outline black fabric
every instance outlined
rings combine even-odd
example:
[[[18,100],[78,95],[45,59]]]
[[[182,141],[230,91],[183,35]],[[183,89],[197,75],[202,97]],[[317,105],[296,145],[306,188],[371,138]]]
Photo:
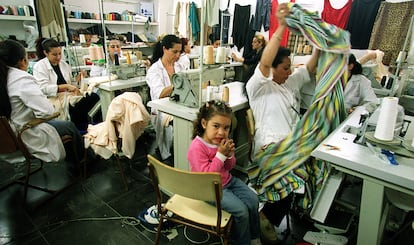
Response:
[[[257,52],[254,50],[249,54],[244,57],[244,62],[243,62],[246,66],[245,71],[243,75],[242,82],[243,82],[247,83],[250,78],[254,73],[255,69],[261,58],[264,48],[263,48],[258,52]]]
[[[262,210],[263,213],[270,222],[274,225],[278,227],[285,216],[288,215],[292,202],[292,194],[279,201],[275,202],[266,202]]]
[[[369,45],[372,30],[377,14],[379,8],[382,0],[355,0],[352,4],[351,10],[348,22],[346,29],[350,32],[351,36],[351,45],[353,49],[367,49]]]
[[[245,45],[246,41],[246,33],[248,33],[249,29],[249,20],[251,11],[251,5],[242,6],[238,4],[235,4],[234,16],[233,25],[233,30],[232,32],[233,42],[239,50],[240,49]]]
[[[52,66],[54,70],[57,75],[57,85],[65,84],[68,82],[66,82],[60,69],[59,65],[52,65]]]

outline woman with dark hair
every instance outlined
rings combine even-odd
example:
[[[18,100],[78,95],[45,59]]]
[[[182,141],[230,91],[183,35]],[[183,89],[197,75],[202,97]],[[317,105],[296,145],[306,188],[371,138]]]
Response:
[[[87,76],[84,70],[82,74],[78,74],[73,80],[72,75],[72,70],[71,66],[62,60],[62,49],[59,42],[53,39],[44,39],[41,44],[45,57],[38,61],[33,68],[33,74],[37,81],[42,91],[52,102],[55,106],[56,111],[60,111],[62,115],[61,119],[66,119],[69,117],[76,125],[81,130],[85,130],[88,124],[88,113],[99,100],[99,96],[93,92],[91,95],[87,94],[83,98],[78,87],[71,83],[79,83],[82,75]],[[66,98],[69,94],[72,98]],[[69,116],[67,114],[67,108],[68,106]],[[76,98],[73,96],[79,96]],[[68,103],[69,100],[72,103]]]
[[[186,70],[190,69],[191,63],[189,56],[189,54],[191,51],[191,47],[187,38],[181,38],[182,45],[182,49],[180,57],[178,61],[178,63],[180,63],[182,67]]]
[[[54,108],[40,89],[34,77],[26,72],[28,65],[27,55],[23,46],[18,42],[11,40],[0,41],[0,115],[8,118],[11,125],[15,132],[21,129],[23,125],[36,118],[44,118],[54,114]],[[65,151],[60,136],[67,135],[71,135],[77,147],[76,149],[79,157],[83,147],[83,142],[79,133],[74,124],[68,121],[52,120],[47,123],[43,123],[36,126],[25,131],[22,137],[23,142],[27,145],[31,154],[40,159],[47,162],[58,161],[65,157]]]
[[[362,74],[362,68],[361,64],[357,61],[355,56],[352,53],[349,57],[348,66],[348,81],[345,87],[344,92],[344,99],[346,111],[349,113],[352,112],[354,107],[370,102],[378,103],[378,101],[373,89],[371,85],[371,81]]]
[[[152,64],[147,72],[146,81],[150,89],[151,100],[156,100],[162,98],[168,97],[172,94],[173,88],[172,81],[172,77],[174,73],[184,70],[184,68],[177,62],[180,57],[182,49],[182,42],[176,35],[166,35],[155,45],[152,60]],[[172,145],[173,136],[172,133],[172,126],[169,125],[170,117],[152,108],[152,123],[154,126],[156,133],[156,141],[163,161],[171,156],[170,150]]]

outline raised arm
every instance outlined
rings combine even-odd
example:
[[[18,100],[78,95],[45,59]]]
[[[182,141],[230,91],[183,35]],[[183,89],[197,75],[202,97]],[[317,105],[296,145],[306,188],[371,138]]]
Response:
[[[319,49],[318,49],[314,47],[313,50],[312,54],[310,59],[306,65],[307,69],[309,73],[314,73],[316,72],[316,68],[318,63],[319,53],[320,53]]]
[[[276,16],[278,20],[279,25],[277,29],[272,36],[265,48],[262,56],[260,61],[259,68],[261,72],[265,77],[269,77],[271,70],[273,61],[277,54],[282,38],[283,33],[287,26],[285,18],[289,14],[289,10],[286,3],[280,4],[276,13]]]

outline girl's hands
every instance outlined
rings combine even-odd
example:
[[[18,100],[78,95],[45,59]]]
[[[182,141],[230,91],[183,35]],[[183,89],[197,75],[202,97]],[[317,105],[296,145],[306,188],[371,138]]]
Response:
[[[231,157],[234,153],[235,149],[235,144],[232,139],[223,139],[220,144],[218,148],[218,151],[227,157]]]

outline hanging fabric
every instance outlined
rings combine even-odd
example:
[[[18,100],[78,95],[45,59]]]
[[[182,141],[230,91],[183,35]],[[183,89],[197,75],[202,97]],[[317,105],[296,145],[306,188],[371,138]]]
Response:
[[[258,0],[256,1],[255,20],[253,24],[253,30],[258,31],[260,32],[263,25],[264,31],[268,31],[269,29],[270,24],[269,24],[271,4],[271,0]]]
[[[389,65],[396,61],[399,52],[402,48],[407,34],[411,17],[414,15],[414,1],[407,2],[396,3],[386,2],[382,2],[378,12],[377,18],[375,21],[369,45],[369,49],[379,49],[384,52],[383,63]]]
[[[275,16],[279,3],[278,5],[278,0],[272,0],[271,7],[271,11],[270,15],[271,17],[269,23],[269,41],[273,34],[276,30],[278,26],[278,21],[274,18],[271,16]],[[282,39],[280,43],[281,46],[286,47],[287,47],[288,42],[289,38],[289,31],[286,29],[283,34]],[[295,3],[295,0],[290,0],[291,3]]]
[[[271,144],[257,154],[254,161],[258,166],[249,171],[250,180],[256,190],[261,201],[277,201],[283,199],[295,190],[305,186],[306,193],[301,207],[309,209],[312,204],[312,198],[319,189],[327,173],[326,163],[309,157],[312,150],[320,144],[341,122],[346,116],[344,105],[343,90],[347,80],[347,59],[350,48],[348,32],[322,21],[318,15],[304,10],[298,4],[288,4],[291,14],[286,19],[289,29],[293,32],[302,34],[312,45],[321,50],[318,62],[317,73],[317,83],[312,103],[293,131],[282,141]]]
[[[249,28],[250,13],[251,5],[242,6],[238,4],[235,4],[234,16],[233,23],[232,31],[233,43],[238,47],[236,48],[241,49],[244,45],[246,41],[246,33],[248,32]]]
[[[367,49],[369,44],[373,26],[377,15],[381,0],[356,0],[352,5],[350,14],[346,29],[350,32],[351,36],[351,44],[353,49]]]
[[[338,9],[334,8],[331,4],[331,0],[324,0],[324,8],[322,12],[321,16],[324,21],[328,23],[333,24],[340,28],[344,29],[347,25],[352,5],[353,0],[348,0],[347,2],[342,8]]]
[[[190,6],[189,19],[190,24],[191,28],[191,34],[193,42],[194,43],[199,40],[200,24],[199,20],[197,7],[195,3],[193,1]]]
[[[64,28],[64,20],[62,14],[62,8],[59,0],[35,0],[36,17],[37,17],[40,32],[40,36],[46,38],[53,38],[59,42],[65,42],[67,39],[66,31]]]

